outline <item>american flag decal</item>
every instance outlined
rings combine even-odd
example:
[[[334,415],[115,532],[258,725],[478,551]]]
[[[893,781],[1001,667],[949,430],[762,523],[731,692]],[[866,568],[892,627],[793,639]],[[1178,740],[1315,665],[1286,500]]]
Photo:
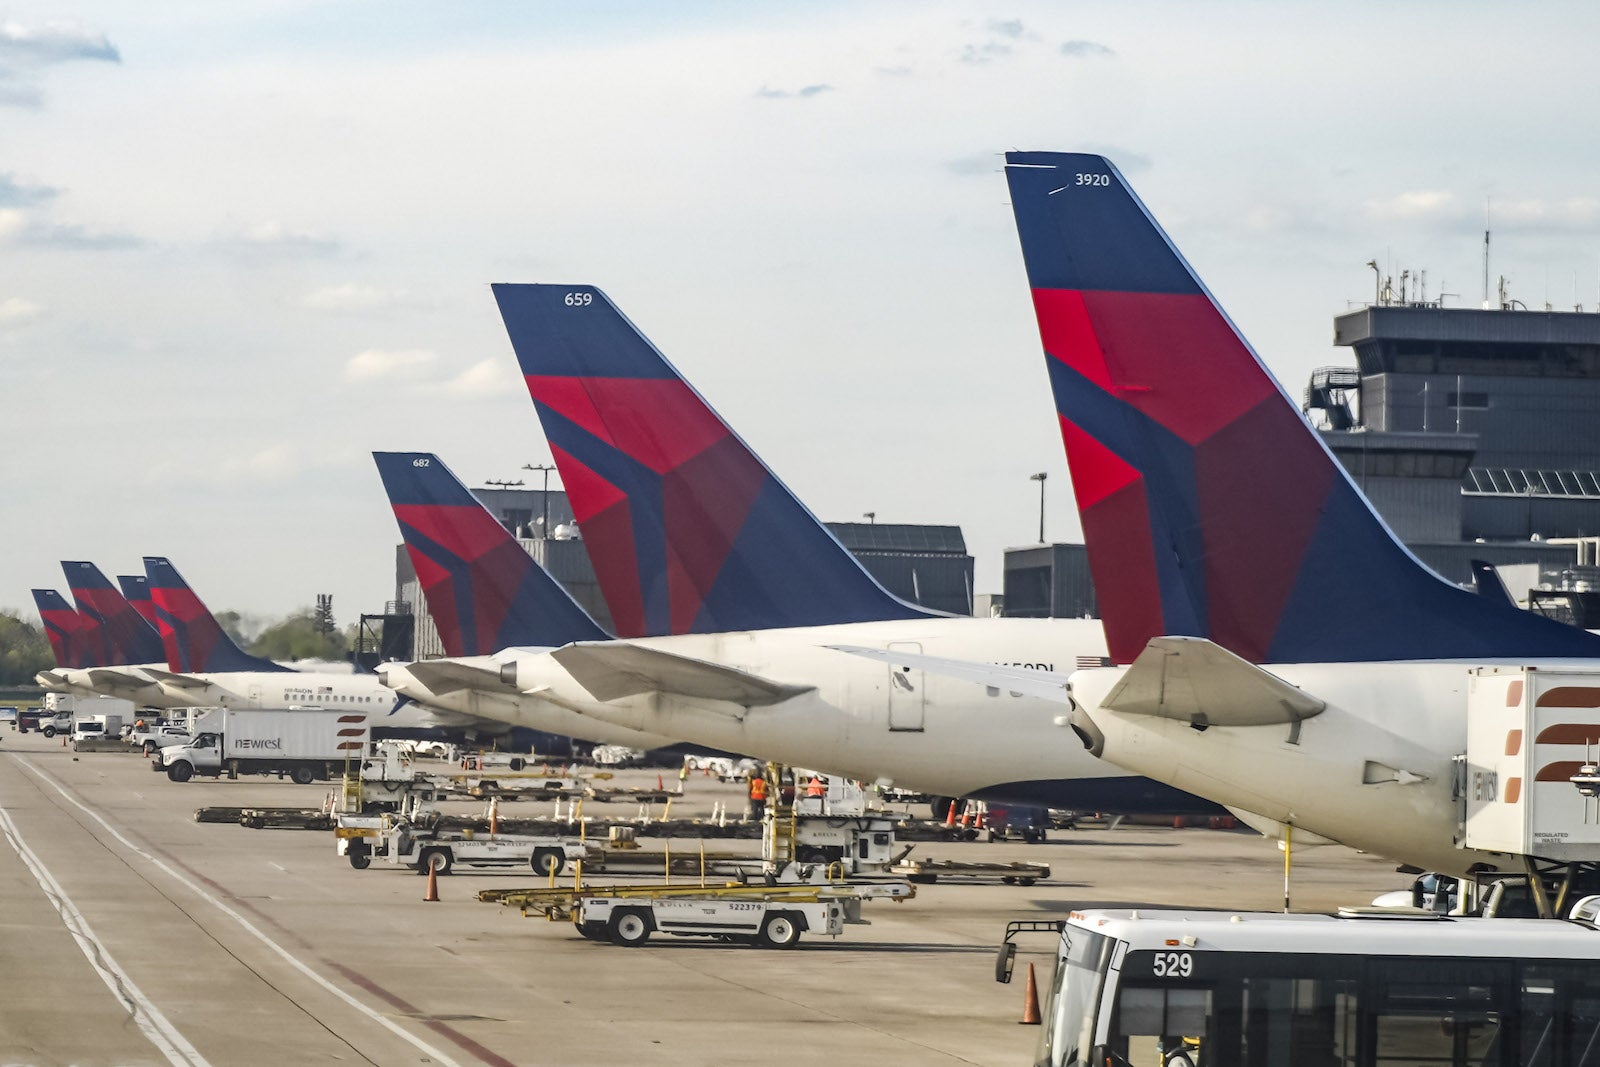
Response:
[[[1100,656],[1088,656],[1080,655],[1075,658],[1075,669],[1087,669],[1113,666],[1114,664],[1110,657]]]

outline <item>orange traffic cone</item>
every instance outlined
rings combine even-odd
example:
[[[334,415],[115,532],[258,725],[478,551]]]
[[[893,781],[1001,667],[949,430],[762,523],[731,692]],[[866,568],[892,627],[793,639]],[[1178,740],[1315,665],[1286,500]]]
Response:
[[[67,747],[68,740],[67,739],[67,734],[63,733],[61,734],[62,742],[61,740],[62,747]]]
[[[438,893],[437,878],[438,873],[437,868],[430,861],[426,889],[423,902],[436,902],[440,900]],[[1031,970],[1030,972],[1030,983],[1031,981]],[[1037,1014],[1037,1007],[1034,1012]]]
[[[944,823],[945,828],[953,828],[956,824],[956,800],[951,800]]]
[[[657,791],[664,791],[664,786],[663,777],[659,772],[658,774]]]
[[[970,828],[972,824],[973,814],[971,805],[964,807],[961,817],[960,824],[963,829]]]
[[[1031,961],[1028,965],[1027,979],[1025,990],[1023,1015],[1018,1024],[1025,1025],[1040,1025],[1042,1020],[1039,1006],[1034,965]]]

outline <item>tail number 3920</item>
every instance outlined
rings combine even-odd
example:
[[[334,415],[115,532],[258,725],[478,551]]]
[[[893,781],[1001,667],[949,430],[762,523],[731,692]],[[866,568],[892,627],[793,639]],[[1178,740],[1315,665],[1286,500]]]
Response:
[[[1074,185],[1089,187],[1110,187],[1111,181],[1109,174],[1085,173],[1076,173]]]

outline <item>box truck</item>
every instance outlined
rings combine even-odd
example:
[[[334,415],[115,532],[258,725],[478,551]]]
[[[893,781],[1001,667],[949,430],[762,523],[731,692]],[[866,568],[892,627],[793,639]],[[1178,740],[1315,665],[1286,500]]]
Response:
[[[365,714],[361,712],[315,709],[220,708],[200,716],[194,724],[195,737],[192,743],[162,748],[152,763],[152,769],[166,772],[170,780],[182,782],[196,775],[209,776],[274,773],[288,776],[301,785],[343,774],[347,763],[359,764],[368,749],[371,731]]]

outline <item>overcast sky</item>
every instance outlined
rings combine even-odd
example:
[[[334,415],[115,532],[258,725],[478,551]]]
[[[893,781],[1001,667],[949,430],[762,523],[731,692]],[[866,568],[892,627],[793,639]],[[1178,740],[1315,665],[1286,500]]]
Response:
[[[1600,178],[1594,64],[1600,5],[1178,3],[555,3],[18,2],[0,10],[0,356],[7,432],[0,450],[0,604],[31,610],[30,587],[62,585],[58,559],[92,559],[110,574],[138,572],[142,554],[168,554],[212,607],[278,616],[330,592],[343,623],[392,597],[395,528],[368,453],[375,449],[434,450],[473,485],[549,458],[487,285],[498,280],[601,285],[822,519],[960,523],[978,563],[977,590],[999,591],[1002,548],[1035,539],[1038,471],[1047,471],[1051,539],[1078,535],[1000,164],[1006,148],[1102,151],[1116,161],[1292,395],[1315,366],[1351,361],[1331,344],[1331,316],[1373,293],[1367,261],[1428,272],[1428,289],[1478,303],[1485,198],[1494,202],[1494,270],[1526,304],[1600,303]]]

